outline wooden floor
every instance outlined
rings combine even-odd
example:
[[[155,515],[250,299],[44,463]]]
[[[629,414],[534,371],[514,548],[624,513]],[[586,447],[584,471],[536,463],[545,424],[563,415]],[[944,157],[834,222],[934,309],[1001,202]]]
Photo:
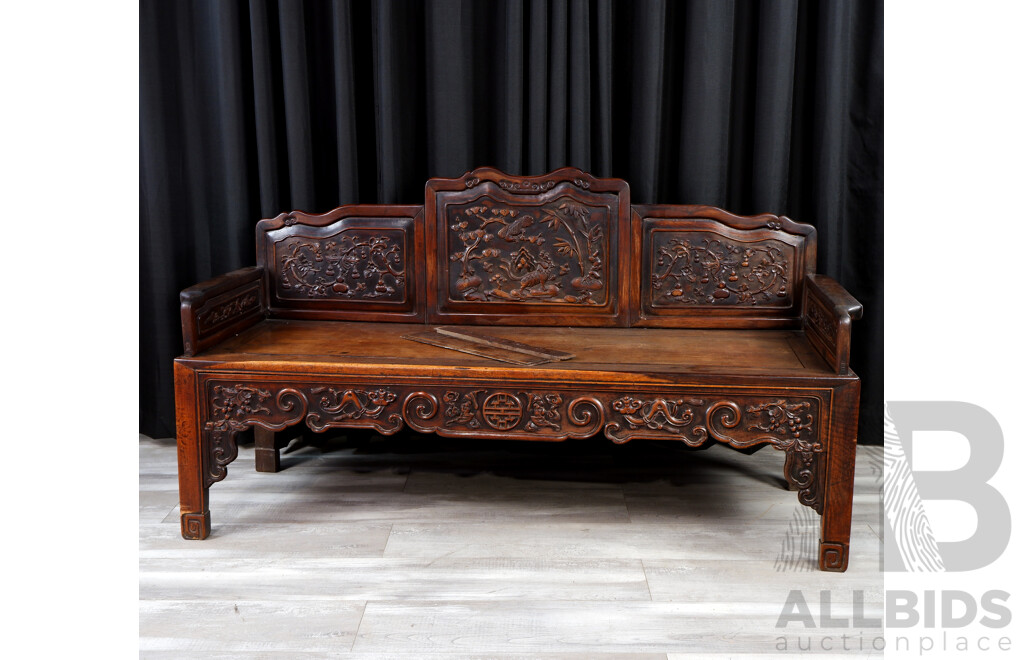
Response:
[[[409,434],[388,438],[362,431],[295,440],[281,459],[285,470],[276,474],[255,473],[252,444],[244,444],[226,479],[211,488],[212,536],[204,541],[184,541],[179,534],[174,440],[140,438],[140,649],[142,658],[645,658],[778,656],[780,639],[803,658],[822,653],[822,645],[841,652],[840,635],[848,635],[847,648],[867,657],[879,628],[775,628],[791,589],[801,590],[816,621],[819,617],[819,591],[830,590],[833,617],[851,616],[855,589],[863,593],[867,618],[881,617],[880,527],[881,447],[859,448],[850,570],[844,575],[813,570],[819,517],[784,489],[781,453],[769,448],[748,456],[721,446],[690,452],[668,443],[636,442],[618,447],[602,439],[550,444],[455,440]]]

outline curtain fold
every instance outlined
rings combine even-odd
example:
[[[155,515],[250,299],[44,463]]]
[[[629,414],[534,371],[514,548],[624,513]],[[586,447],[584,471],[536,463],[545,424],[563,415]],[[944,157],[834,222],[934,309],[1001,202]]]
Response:
[[[786,183],[790,173],[790,145],[798,16],[796,2],[768,3],[760,9],[756,33],[756,63],[755,86],[748,102],[756,105],[756,111],[752,114],[752,156],[747,171],[750,178],[750,204],[756,208],[785,208],[787,187]],[[755,177],[754,163],[761,165]]]
[[[865,304],[865,318],[854,326],[853,368],[863,377],[862,439],[880,442],[882,374],[882,1],[716,0],[505,0],[347,1],[253,0],[249,3],[142,0],[140,20],[140,427],[150,436],[174,435],[171,359],[181,353],[177,291],[213,275],[253,263],[255,221],[293,208],[322,213],[342,203],[422,203],[424,181],[430,176],[457,176],[477,166],[492,165],[516,174],[538,174],[566,165],[630,181],[633,203],[703,203],[743,214],[773,212],[815,225],[819,232],[819,271],[834,276]]]

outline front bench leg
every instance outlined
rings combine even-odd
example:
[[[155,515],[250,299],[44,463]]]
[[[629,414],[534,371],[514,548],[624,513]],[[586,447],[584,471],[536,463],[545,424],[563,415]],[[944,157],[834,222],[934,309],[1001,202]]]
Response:
[[[205,478],[207,454],[203,445],[204,440],[200,425],[196,371],[176,362],[174,367],[177,431],[177,445],[181,532],[185,539],[204,539],[210,534],[209,490]]]
[[[856,380],[835,390],[832,428],[827,443],[823,464],[819,469],[823,473],[824,497],[819,545],[819,569],[825,571],[845,571],[848,565],[851,530],[860,388],[860,381]]]
[[[238,383],[234,379],[224,382],[205,380],[194,370],[185,364],[175,361],[175,381],[178,442],[179,488],[182,536],[187,539],[204,539],[210,534],[210,521],[208,489],[212,484],[225,478],[228,466],[237,456],[237,433],[252,427],[271,433],[283,430],[305,419],[309,410],[309,401],[304,391],[286,386]],[[337,410],[330,407],[331,398],[329,392],[317,399],[321,406],[309,417],[314,425],[323,413]],[[401,427],[401,419],[395,415],[390,429],[374,423],[367,423],[384,432],[395,432]],[[312,388],[314,394],[331,388]]]
[[[196,371],[176,361],[174,367],[177,429],[179,496],[182,537],[187,539],[202,540],[210,535],[209,487],[226,476],[228,464],[237,457],[236,434],[252,424],[243,414],[260,405],[270,394],[258,388],[239,385],[235,387],[214,386],[212,400],[204,402],[201,382]],[[296,405],[292,402],[285,405],[283,410],[288,411]],[[211,411],[204,415],[204,408]],[[258,410],[269,412],[265,407]]]

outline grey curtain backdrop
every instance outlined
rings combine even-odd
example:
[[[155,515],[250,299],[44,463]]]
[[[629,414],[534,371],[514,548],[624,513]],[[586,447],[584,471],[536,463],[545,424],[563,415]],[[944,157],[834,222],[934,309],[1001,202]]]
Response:
[[[566,165],[629,181],[633,203],[701,203],[743,214],[772,212],[815,225],[819,232],[819,271],[835,277],[865,304],[865,318],[854,325],[853,369],[863,378],[861,442],[882,442],[882,4],[880,0],[729,0],[641,1],[579,0],[275,1],[143,0],[140,21],[140,222],[140,427],[149,436],[174,435],[172,359],[182,352],[177,294],[183,287],[254,262],[254,225],[259,219],[292,209],[322,212],[344,203],[422,203],[424,181],[490,164],[513,174],[539,174]]]

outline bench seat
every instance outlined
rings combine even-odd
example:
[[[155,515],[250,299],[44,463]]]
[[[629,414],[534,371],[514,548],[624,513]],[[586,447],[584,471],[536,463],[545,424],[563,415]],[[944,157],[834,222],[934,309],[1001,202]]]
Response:
[[[498,363],[494,360],[403,339],[404,335],[429,331],[440,325],[289,320],[265,320],[195,358],[228,369],[238,366],[251,369],[272,371],[300,364],[379,370],[396,373],[431,371],[448,375],[476,370],[531,373],[534,377],[551,371],[551,379],[565,378],[563,372],[586,372],[589,378],[600,378],[595,372],[612,374],[611,378],[618,383],[623,374],[649,375],[656,380],[670,374],[674,380],[689,374],[712,374],[756,379],[790,380],[850,380],[850,376],[838,378],[800,331],[786,330],[621,328],[574,328],[501,326],[487,328],[487,335],[576,354],[572,360],[532,366]]]

